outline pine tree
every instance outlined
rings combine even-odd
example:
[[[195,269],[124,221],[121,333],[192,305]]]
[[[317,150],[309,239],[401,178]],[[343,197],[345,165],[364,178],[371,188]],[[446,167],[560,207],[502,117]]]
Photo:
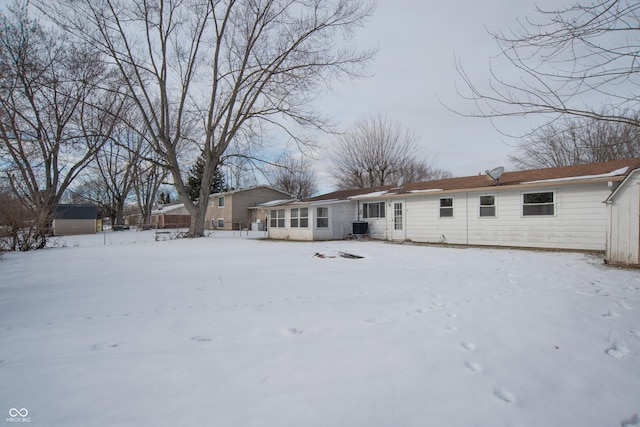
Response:
[[[191,168],[186,183],[187,196],[194,201],[198,199],[201,186],[202,177],[205,163],[203,157],[199,156],[194,164]],[[209,194],[219,193],[224,191],[225,184],[225,180],[221,170],[221,164],[218,165],[214,173],[214,176],[210,186]]]

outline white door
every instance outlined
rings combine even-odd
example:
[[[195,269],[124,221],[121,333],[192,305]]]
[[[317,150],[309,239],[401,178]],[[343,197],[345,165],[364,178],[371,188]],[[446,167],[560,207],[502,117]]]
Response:
[[[393,217],[392,226],[392,240],[399,240],[403,241],[406,240],[406,224],[405,217],[406,219],[404,201],[396,201],[392,203],[392,219]]]

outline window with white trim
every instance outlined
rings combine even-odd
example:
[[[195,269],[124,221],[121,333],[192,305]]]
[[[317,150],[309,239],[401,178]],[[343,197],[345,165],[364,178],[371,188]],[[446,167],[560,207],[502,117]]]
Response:
[[[453,217],[453,198],[451,197],[449,198],[440,198],[440,217],[442,218],[446,218]]]
[[[308,208],[291,208],[291,228],[308,228]]]
[[[555,196],[553,191],[549,192],[523,193],[523,211],[522,209],[523,216],[551,216],[555,215]]]
[[[285,226],[285,210],[283,209],[275,209],[270,211],[270,227],[275,228],[284,228]]]
[[[367,219],[368,218],[385,218],[385,202],[374,202],[372,203],[363,203],[363,218]]]
[[[484,195],[479,197],[479,217],[496,217],[496,197],[493,195]]]
[[[218,207],[224,207],[225,205],[225,198],[224,196],[220,196],[219,198],[218,196]]]
[[[324,207],[318,207],[316,211],[316,224],[317,228],[328,228],[329,224],[329,217],[328,208]]]
[[[217,221],[217,228],[224,228],[224,220],[223,218],[219,218]]]

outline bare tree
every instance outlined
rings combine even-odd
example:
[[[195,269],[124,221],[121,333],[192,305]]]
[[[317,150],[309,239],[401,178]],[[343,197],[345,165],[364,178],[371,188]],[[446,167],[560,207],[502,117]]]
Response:
[[[98,54],[81,45],[71,43],[59,34],[44,30],[39,23],[28,18],[27,3],[16,3],[9,14],[0,16],[0,152],[3,160],[0,166],[8,178],[14,195],[28,208],[35,212],[39,229],[46,235],[53,209],[71,183],[86,166],[103,144],[112,122],[105,111],[118,104],[118,99],[105,91],[97,91],[96,82],[108,80]],[[99,124],[89,128],[86,123]],[[44,238],[38,246],[44,246]],[[100,109],[92,106],[101,105]]]
[[[520,23],[519,29],[508,34],[500,32],[492,34],[501,49],[500,59],[505,59],[517,73],[517,79],[507,79],[491,69],[492,79],[490,88],[485,90],[472,81],[461,64],[457,62],[457,69],[468,90],[462,96],[474,102],[477,109],[463,115],[479,117],[520,116],[528,114],[539,114],[552,118],[569,115],[623,123],[639,127],[640,123],[635,112],[640,111],[640,100],[637,96],[640,82],[640,67],[637,60],[640,50],[637,40],[637,33],[640,26],[640,2],[624,0],[597,0],[593,3],[577,3],[569,7],[557,10],[538,10],[543,22],[536,23],[529,19]]]
[[[433,162],[416,158],[419,139],[414,133],[386,117],[379,115],[360,120],[356,123],[351,131],[339,136],[330,153],[333,175],[339,188],[345,189],[356,188],[367,188],[377,186],[396,184],[400,181],[412,182],[425,180],[448,176],[447,173],[434,167]]]
[[[151,225],[151,219],[158,191],[160,187],[165,181],[169,174],[168,170],[163,166],[161,162],[157,161],[152,158],[143,155],[140,162],[136,163],[136,168],[133,176],[134,182],[133,186],[140,215],[140,224],[143,228]]]
[[[286,156],[272,166],[270,170],[267,174],[271,186],[292,195],[295,199],[306,199],[312,197],[317,191],[317,182],[316,177],[307,159],[303,157],[297,159],[292,156]]]
[[[199,200],[205,200],[215,170],[230,144],[242,132],[250,133],[259,124],[277,127],[295,137],[293,124],[323,128],[326,124],[310,104],[318,89],[337,76],[358,76],[372,55],[371,51],[360,52],[342,45],[352,37],[352,30],[371,14],[373,7],[362,0],[305,1],[299,0],[194,0],[175,1],[161,0],[132,2],[127,0],[64,0],[57,2],[38,0],[33,3],[50,18],[103,53],[120,72],[128,87],[128,93],[140,111],[154,149],[166,162],[181,200],[191,215],[190,237],[203,236],[206,205],[192,202],[187,195],[184,174],[176,153],[180,146],[191,142],[203,154],[205,161]]]
[[[572,117],[554,122],[521,140],[518,152],[509,157],[517,166],[523,168],[539,168],[563,166],[578,164],[600,162],[623,158],[640,157],[640,128],[627,123],[603,121],[593,118],[580,118]]]

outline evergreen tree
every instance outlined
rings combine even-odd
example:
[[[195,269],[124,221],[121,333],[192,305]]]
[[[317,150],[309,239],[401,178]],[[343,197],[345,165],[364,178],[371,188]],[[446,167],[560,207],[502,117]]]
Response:
[[[186,183],[187,196],[194,202],[198,197],[202,183],[202,178],[204,170],[205,161],[203,156],[199,156],[194,164],[191,168]],[[210,187],[209,194],[219,193],[224,191],[225,183],[224,175],[222,173],[221,168],[222,164],[219,164],[215,171]]]

